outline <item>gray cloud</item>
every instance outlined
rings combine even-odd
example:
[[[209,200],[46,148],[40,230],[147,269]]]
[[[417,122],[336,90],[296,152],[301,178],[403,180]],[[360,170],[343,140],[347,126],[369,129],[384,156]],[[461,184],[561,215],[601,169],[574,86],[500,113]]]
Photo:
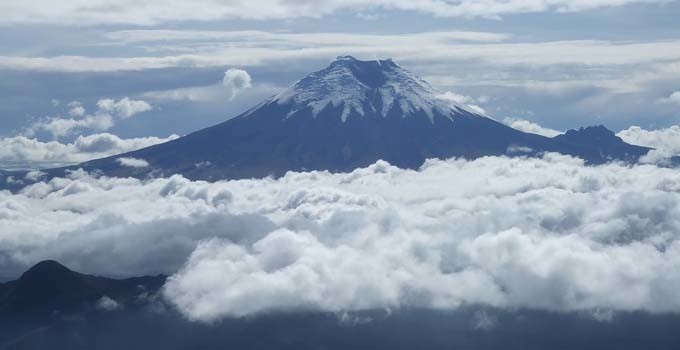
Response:
[[[143,7],[131,0],[69,0],[61,1],[58,6],[47,0],[37,0],[28,4],[20,2],[7,2],[0,5],[0,24],[54,24],[82,26],[104,24],[120,24],[153,25],[171,21],[212,21],[230,18],[253,19],[280,19],[310,17],[319,17],[341,11],[352,11],[358,13],[368,10],[390,10],[413,11],[439,17],[475,17],[498,18],[504,15],[527,13],[554,12],[574,12],[606,7],[620,6],[633,3],[662,3],[664,0],[606,0],[590,1],[568,0],[491,0],[482,2],[473,0],[429,0],[416,2],[408,0],[381,0],[377,1],[359,0],[349,2],[345,1],[329,0],[311,2],[307,1],[261,0],[254,2],[241,2],[209,0],[191,4],[177,0],[148,0]]]
[[[286,71],[288,83],[313,69],[301,70],[303,66],[318,68],[337,55],[351,54],[363,59],[391,57],[444,91],[448,89],[467,96],[496,96],[489,102],[482,105],[487,114],[501,120],[506,117],[534,119],[552,127],[576,127],[592,122],[592,115],[599,116],[605,124],[621,129],[632,125],[665,125],[676,121],[672,103],[656,103],[669,96],[669,89],[680,77],[680,43],[676,40],[585,40],[553,41],[527,40],[502,33],[485,33],[453,31],[371,35],[351,33],[297,33],[254,31],[232,31],[212,32],[185,30],[135,30],[108,33],[103,42],[123,48],[116,58],[103,55],[83,56],[81,51],[76,55],[45,57],[0,56],[0,66],[9,69],[67,72],[82,74],[144,70],[152,76],[151,69],[179,67],[197,70],[228,66],[244,67],[252,74],[267,70],[258,80],[279,79]],[[182,100],[197,101],[214,100],[223,94],[216,86],[188,86],[175,83],[170,88],[155,87],[141,96],[163,101]],[[102,47],[98,41],[95,49]]]
[[[680,46],[677,40],[623,41],[590,40],[507,42],[511,35],[504,33],[441,31],[416,33],[371,35],[355,33],[296,33],[253,31],[209,32],[185,30],[133,30],[107,33],[108,42],[113,45],[128,45],[132,48],[145,48],[152,54],[143,56],[112,57],[76,55],[45,57],[0,56],[0,67],[8,69],[79,72],[98,72],[176,67],[214,67],[227,65],[250,66],[305,59],[330,59],[338,55],[352,54],[368,60],[378,57],[392,57],[401,62],[416,62],[424,66],[436,64],[438,70],[443,62],[477,60],[486,65],[520,67],[562,65],[586,66],[590,68],[620,66],[637,69],[624,76],[629,80],[627,84],[621,84],[622,78],[603,69],[589,70],[587,75],[576,75],[572,79],[546,80],[542,84],[581,84],[598,81],[600,86],[615,90],[631,91],[647,80],[654,78],[654,74],[678,72],[677,63],[680,59]],[[637,64],[650,64],[644,70]]]
[[[204,321],[281,310],[310,310],[345,311],[413,306],[446,309],[473,302],[502,307],[526,307],[561,311],[582,310],[642,310],[661,312],[680,311],[680,299],[675,292],[680,285],[680,245],[677,234],[680,230],[680,176],[675,170],[646,165],[631,167],[615,164],[587,168],[580,160],[549,153],[542,159],[483,158],[473,161],[430,161],[419,171],[397,169],[383,162],[342,175],[322,172],[290,173],[280,179],[226,181],[214,183],[193,182],[180,177],[148,180],[96,178],[77,171],[68,178],[32,185],[16,195],[0,191],[0,265],[4,271],[18,271],[41,259],[54,258],[82,271],[107,274],[137,274],[178,271],[166,286],[165,297],[190,319]]]

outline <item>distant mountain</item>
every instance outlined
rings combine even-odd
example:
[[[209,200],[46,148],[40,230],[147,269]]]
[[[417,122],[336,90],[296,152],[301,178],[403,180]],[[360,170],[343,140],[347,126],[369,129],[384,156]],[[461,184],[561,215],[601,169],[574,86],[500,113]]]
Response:
[[[21,275],[19,279],[0,285],[0,321],[5,320],[32,319],[49,318],[56,314],[68,315],[81,313],[98,307],[105,308],[113,308],[134,305],[140,297],[154,295],[165,282],[166,277],[162,275],[123,279],[114,279],[83,274],[71,270],[55,261],[44,261],[37,264]]]
[[[349,56],[336,58],[328,67],[307,76],[286,90],[238,116],[223,123],[166,143],[119,155],[64,168],[47,170],[48,176],[61,176],[68,170],[80,168],[90,171],[98,170],[109,176],[166,176],[178,173],[190,178],[211,180],[279,176],[290,170],[325,170],[343,172],[369,165],[380,159],[403,168],[417,168],[428,158],[461,157],[471,159],[483,156],[514,155],[534,156],[544,152],[557,152],[582,158],[590,164],[600,164],[614,159],[634,163],[651,149],[627,144],[602,126],[570,131],[564,135],[551,138],[519,131],[457,103],[391,60],[361,61]]]

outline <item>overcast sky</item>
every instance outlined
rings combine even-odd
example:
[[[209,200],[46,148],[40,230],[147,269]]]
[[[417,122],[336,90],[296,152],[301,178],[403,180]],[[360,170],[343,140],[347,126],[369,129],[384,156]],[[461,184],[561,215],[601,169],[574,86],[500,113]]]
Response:
[[[310,72],[326,66],[335,56],[350,54],[362,59],[391,58],[441,89],[467,97],[497,120],[525,120],[558,130],[602,123],[617,132],[635,125],[647,129],[668,128],[680,121],[680,5],[677,1],[653,0],[485,0],[445,0],[409,1],[403,0],[241,1],[148,1],[68,0],[58,2],[37,0],[0,2],[0,142],[24,148],[28,140],[36,139],[52,153],[33,157],[31,161],[57,165],[65,155],[41,143],[57,141],[61,150],[72,150],[78,137],[96,137],[99,156],[135,147],[111,141],[113,136],[123,143],[134,137],[136,146],[158,142],[230,119]],[[78,162],[90,156],[87,150],[76,149]],[[107,145],[98,141],[101,133],[106,133]],[[2,158],[3,165],[15,161]]]
[[[344,175],[325,172],[288,173],[284,177],[214,182],[191,181],[179,175],[158,179],[109,178],[74,170],[64,178],[42,179],[40,170],[26,173],[25,179],[37,182],[15,193],[0,190],[0,281],[13,278],[40,260],[55,259],[82,273],[118,276],[172,273],[162,295],[189,319],[206,322],[279,310],[345,311],[413,307],[449,309],[466,304],[572,312],[646,311],[654,313],[680,313],[680,172],[650,164],[585,166],[582,160],[546,152],[541,158],[486,157],[475,160],[429,160],[418,170],[402,170],[381,161]],[[604,124],[628,142],[656,147],[657,157],[680,153],[680,3],[660,0],[298,0],[232,1],[124,0],[0,1],[0,168],[40,168],[107,156],[167,141],[233,117],[343,54],[365,59],[390,58],[452,96],[483,108],[489,116],[519,129],[550,136],[583,125]],[[122,166],[149,167],[144,159],[117,158]],[[7,175],[6,181],[23,181]]]

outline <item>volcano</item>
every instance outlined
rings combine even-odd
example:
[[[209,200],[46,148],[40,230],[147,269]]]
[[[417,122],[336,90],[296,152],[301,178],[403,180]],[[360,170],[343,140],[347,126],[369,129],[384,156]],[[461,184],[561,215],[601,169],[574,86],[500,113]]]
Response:
[[[546,152],[557,152],[582,158],[589,164],[599,164],[614,160],[636,162],[651,149],[626,143],[602,126],[579,129],[551,138],[519,131],[482,114],[475,109],[456,103],[426,82],[390,60],[361,61],[347,55],[337,58],[327,67],[303,78],[284,91],[238,116],[218,125],[201,130],[172,141],[128,153],[64,168],[47,170],[48,176],[62,176],[66,171],[81,168],[87,171],[98,171],[109,176],[157,177],[181,174],[187,178],[207,180],[276,177],[291,171],[327,170],[333,172],[345,172],[369,165],[381,159],[403,168],[419,168],[427,158],[459,158],[472,159],[485,156],[536,156]]]

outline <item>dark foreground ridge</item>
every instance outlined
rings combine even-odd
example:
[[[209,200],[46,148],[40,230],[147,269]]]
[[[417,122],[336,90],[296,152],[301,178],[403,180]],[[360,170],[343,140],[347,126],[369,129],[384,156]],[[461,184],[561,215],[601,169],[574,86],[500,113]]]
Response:
[[[361,61],[344,55],[335,60],[326,68],[310,74],[286,90],[244,113],[223,123],[166,143],[119,155],[63,168],[46,170],[43,180],[64,175],[68,172],[79,168],[109,176],[146,178],[181,174],[190,179],[208,180],[254,178],[282,175],[289,171],[326,170],[334,172],[346,172],[372,164],[381,159],[403,168],[419,168],[427,158],[456,158],[473,159],[484,156],[538,156],[545,152],[556,152],[582,158],[589,164],[600,164],[615,160],[634,163],[651,149],[628,144],[602,126],[575,130],[553,138],[522,132],[478,113],[473,109],[453,103],[423,80],[410,73],[391,60],[377,61]],[[32,182],[22,172],[12,173],[0,173],[0,186],[16,189]],[[146,161],[149,166],[135,167],[122,163],[119,158],[134,158]]]
[[[371,349],[617,349],[680,349],[680,315],[668,314],[588,312],[564,313],[530,310],[508,310],[468,305],[454,310],[426,310],[422,309],[376,310],[349,313],[283,312],[259,315],[237,319],[226,319],[213,324],[205,324],[188,321],[155,294],[165,280],[165,276],[145,277],[119,280],[86,275],[74,272],[54,261],[45,261],[36,265],[15,281],[0,285],[0,349],[165,349]],[[118,307],[96,305],[104,294],[119,303]]]
[[[55,261],[49,260],[40,262],[22,274],[20,278],[0,285],[0,320],[39,319],[49,318],[57,314],[69,316],[94,309],[123,307],[127,305],[131,306],[142,297],[155,294],[165,282],[166,276],[162,275],[123,279],[117,279],[88,275],[75,272]],[[102,304],[102,298],[111,300],[107,305]]]

